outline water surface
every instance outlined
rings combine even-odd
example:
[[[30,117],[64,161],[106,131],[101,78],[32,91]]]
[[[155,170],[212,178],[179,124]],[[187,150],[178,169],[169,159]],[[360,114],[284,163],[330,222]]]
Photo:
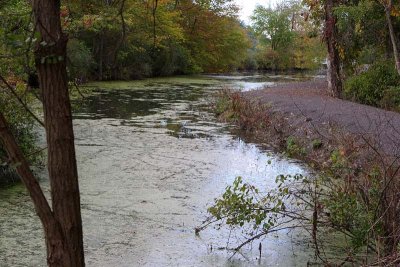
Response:
[[[266,85],[294,78],[270,77],[265,76],[220,76],[180,77],[129,82],[94,83],[94,93],[82,102],[74,114],[78,167],[80,178],[84,238],[87,266],[297,266],[305,266],[312,252],[302,238],[291,232],[270,236],[263,240],[263,258],[257,261],[258,250],[249,247],[230,261],[231,252],[217,249],[227,244],[229,234],[227,229],[218,231],[211,227],[195,237],[194,230],[207,216],[206,209],[238,175],[265,190],[274,186],[275,177],[280,174],[304,173],[304,169],[298,164],[264,151],[253,144],[247,144],[230,133],[228,125],[217,122],[207,108],[211,95],[219,88],[229,85],[247,90],[256,88],[256,84]],[[10,189],[0,191],[0,266],[45,266],[45,253],[41,227],[23,187],[18,185]],[[48,194],[48,181],[42,172],[42,186]],[[231,238],[229,242],[235,244],[236,238]]]

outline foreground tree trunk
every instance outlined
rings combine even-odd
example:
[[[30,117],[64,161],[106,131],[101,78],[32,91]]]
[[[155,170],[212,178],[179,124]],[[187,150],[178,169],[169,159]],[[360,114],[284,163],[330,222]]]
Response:
[[[328,73],[327,77],[328,81],[328,88],[332,96],[338,98],[342,98],[342,85],[340,71],[340,58],[338,50],[336,45],[337,43],[338,36],[336,24],[336,19],[334,14],[335,0],[326,0],[325,3],[325,41],[327,46],[328,54]]]
[[[62,31],[60,20],[60,0],[33,0],[32,5],[36,29],[40,34],[40,39],[35,50],[35,62],[42,97],[48,152],[48,166],[51,191],[51,208],[47,201],[37,181],[29,168],[28,164],[10,131],[4,117],[0,112],[0,138],[12,164],[16,166],[16,170],[27,188],[44,229],[47,249],[47,262],[49,266],[72,267],[79,267],[84,266],[84,257],[82,227],[80,208],[80,200],[71,110],[69,99],[66,66],[66,47],[68,38]]]
[[[53,213],[41,189],[39,184],[35,178],[29,167],[29,165],[11,132],[5,119],[2,113],[0,113],[0,138],[7,153],[8,154],[10,163],[16,167],[16,173],[20,176],[22,181],[28,190],[36,211],[43,225],[47,249],[48,258],[47,260],[49,266],[72,266],[69,253],[65,251],[63,236],[59,222],[55,220]]]
[[[35,20],[35,25],[41,37],[35,50],[35,62],[43,98],[44,118],[47,139],[48,153],[48,166],[51,189],[51,208],[48,203],[39,185],[30,170],[29,166],[17,144],[9,131],[4,117],[0,113],[0,137],[9,156],[11,162],[17,166],[17,171],[26,186],[33,201],[35,208],[44,228],[47,248],[47,261],[49,266],[72,266],[77,267],[84,266],[84,261],[79,189],[75,153],[71,109],[69,100],[66,67],[66,52],[67,36],[62,32],[60,20],[60,0],[34,0],[32,4]]]
[[[69,266],[84,266],[82,228],[80,208],[80,199],[75,152],[71,109],[69,100],[66,67],[66,48],[68,37],[62,32],[60,20],[60,0],[35,0],[32,5],[38,31],[41,36],[35,51],[35,62],[43,97],[44,116],[48,150],[48,166],[51,189],[51,195],[53,214],[55,219],[60,225],[62,232],[64,249],[69,254],[71,262]]]

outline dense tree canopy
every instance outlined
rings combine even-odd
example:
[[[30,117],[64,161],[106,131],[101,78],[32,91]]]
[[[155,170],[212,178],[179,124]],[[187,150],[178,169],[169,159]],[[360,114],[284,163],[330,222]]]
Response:
[[[237,8],[232,1],[149,0],[145,1],[129,0],[117,1],[62,1],[61,16],[64,30],[69,34],[70,41],[68,46],[69,58],[69,74],[74,78],[105,79],[127,79],[151,76],[179,74],[207,71],[225,71],[239,66],[247,50],[249,43],[245,29],[240,24],[237,18]],[[30,12],[30,7],[26,0],[3,1],[0,10],[2,17],[1,22],[2,26],[0,42],[2,56],[1,61],[5,61],[4,54],[11,54],[14,67],[17,59],[21,60],[18,65],[28,67],[33,62],[27,62],[21,54],[35,42],[33,28]]]
[[[246,26],[238,20],[238,8],[232,0],[148,0],[144,1],[132,0],[97,1],[61,1],[61,12],[62,26],[69,36],[68,51],[68,71],[71,79],[87,80],[132,79],[145,77],[204,72],[219,72],[246,68],[259,69],[314,68],[323,56],[321,41],[315,34],[315,26],[304,18],[305,7],[297,2],[284,3],[274,9],[258,6],[253,14],[251,26]],[[0,46],[1,62],[1,66],[8,66],[1,72],[10,74],[10,70],[24,79],[33,69],[33,60],[27,56],[37,40],[37,35],[34,31],[30,5],[26,0],[8,0],[1,3],[0,10],[1,15]]]
[[[141,1],[126,0],[124,1],[116,1],[100,5],[86,2],[75,6],[66,6],[66,21],[72,20],[68,26],[68,30],[81,46],[89,48],[93,58],[92,72],[97,73],[100,79],[132,78],[163,75],[182,74],[205,71],[216,71],[227,70],[240,64],[240,57],[236,57],[246,51],[247,43],[246,36],[235,15],[235,6],[228,1],[193,1],[157,0]],[[71,49],[71,56],[83,50],[75,51]],[[225,9],[228,4],[229,9]]]
[[[261,6],[256,7],[251,18],[251,29],[257,38],[256,55],[258,67],[264,69],[312,69],[320,66],[325,56],[325,51],[319,33],[318,24],[308,18],[308,11],[306,7],[298,2],[284,2],[278,5],[274,8],[268,8]]]

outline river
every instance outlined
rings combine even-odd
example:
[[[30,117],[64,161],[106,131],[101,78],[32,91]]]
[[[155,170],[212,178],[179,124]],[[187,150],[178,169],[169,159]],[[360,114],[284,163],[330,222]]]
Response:
[[[244,142],[230,131],[231,126],[218,122],[208,109],[210,98],[219,88],[233,86],[242,90],[252,90],[279,82],[300,79],[305,77],[273,75],[249,75],[209,76],[162,78],[128,82],[110,82],[94,83],[94,92],[79,104],[74,113],[74,123],[81,194],[84,240],[87,266],[305,266],[313,253],[301,236],[291,232],[275,234],[263,239],[263,257],[258,261],[258,245],[244,249],[242,254],[238,254],[231,260],[227,260],[233,252],[215,249],[226,245],[229,234],[228,229],[216,230],[211,227],[196,237],[194,230],[207,216],[206,209],[238,175],[265,190],[274,186],[275,177],[280,174],[307,173],[300,164],[264,150],[254,144]],[[29,198],[21,184],[0,191],[0,266],[45,266],[45,249],[40,222],[36,216]],[[48,195],[49,187],[45,172],[40,172],[42,186]],[[235,244],[235,239],[231,238],[229,242]]]

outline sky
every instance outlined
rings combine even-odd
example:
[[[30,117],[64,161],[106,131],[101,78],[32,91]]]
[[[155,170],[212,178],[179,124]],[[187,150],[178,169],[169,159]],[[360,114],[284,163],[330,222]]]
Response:
[[[250,17],[257,4],[262,5],[267,7],[271,6],[272,7],[280,0],[234,0],[241,9],[240,13],[239,13],[241,20],[245,21],[248,24],[250,21]]]

